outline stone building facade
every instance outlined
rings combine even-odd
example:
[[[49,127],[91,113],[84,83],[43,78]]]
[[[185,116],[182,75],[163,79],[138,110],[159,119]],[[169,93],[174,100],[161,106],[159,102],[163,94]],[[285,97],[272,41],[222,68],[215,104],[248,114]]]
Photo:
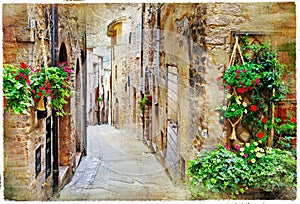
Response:
[[[295,92],[295,51],[296,21],[295,2],[266,2],[262,3],[171,3],[155,4],[151,3],[139,4],[135,12],[138,19],[125,17],[120,14],[108,27],[108,33],[111,38],[115,56],[122,56],[112,59],[112,82],[113,124],[120,128],[137,127],[143,130],[143,135],[149,146],[158,154],[175,180],[186,180],[187,161],[202,149],[215,148],[218,143],[224,143],[226,139],[226,125],[219,122],[219,114],[215,109],[225,102],[224,91],[219,89],[216,79],[223,74],[228,65],[234,39],[234,35],[241,35],[250,34],[258,40],[270,43],[272,47],[278,50],[279,60],[287,65],[286,70],[292,72],[291,98],[296,105]],[[146,107],[144,121],[137,120],[142,111],[138,110],[138,101],[145,96],[149,96],[150,103]],[[131,44],[127,43],[128,37],[123,33],[132,33],[137,24],[141,24],[141,38],[131,38]],[[141,56],[137,61],[134,45],[138,43],[141,39]],[[118,44],[120,36],[123,36],[122,46],[113,45]],[[128,26],[130,20],[135,21]]]
[[[15,65],[24,62],[32,67],[43,66],[41,44],[41,34],[45,35],[45,48],[48,68],[64,62],[72,71],[71,79],[73,83],[72,90],[75,94],[68,99],[69,103],[65,105],[64,109],[72,114],[62,117],[57,117],[54,111],[48,107],[47,117],[43,119],[37,119],[36,112],[33,107],[29,115],[15,115],[4,110],[4,132],[3,137],[4,145],[4,199],[21,200],[47,200],[55,192],[62,188],[65,183],[69,181],[77,167],[80,155],[85,152],[85,143],[84,139],[85,133],[84,90],[85,70],[84,66],[86,41],[84,33],[85,29],[85,19],[80,5],[19,4],[4,4],[2,12],[3,38],[3,62]]]
[[[142,60],[142,25],[141,21],[142,17],[142,4],[127,4],[120,12],[119,11],[107,26],[107,34],[111,39],[111,90],[112,94],[111,99],[112,108],[111,116],[112,124],[117,128],[122,128],[135,133],[142,139],[142,121],[141,112],[139,109],[139,100],[140,100],[143,88],[143,79],[141,66]]]

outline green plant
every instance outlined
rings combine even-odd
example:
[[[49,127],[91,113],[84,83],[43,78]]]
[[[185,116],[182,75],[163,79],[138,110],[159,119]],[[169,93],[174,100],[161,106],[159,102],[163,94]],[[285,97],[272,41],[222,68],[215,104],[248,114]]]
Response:
[[[193,198],[200,198],[204,199],[213,198],[224,198],[232,196],[237,195],[244,192],[244,187],[239,184],[245,185],[246,178],[250,176],[248,172],[249,168],[242,158],[237,156],[236,154],[232,152],[227,150],[224,146],[219,145],[217,149],[208,151],[202,151],[198,157],[193,160],[189,160],[188,175],[190,176],[189,185],[189,189],[191,192]]]
[[[271,129],[275,126],[270,119],[272,118],[272,104],[284,99],[288,90],[286,83],[283,79],[284,67],[277,59],[276,51],[272,51],[267,44],[257,45],[248,43],[247,36],[244,40],[245,45],[242,46],[245,61],[244,64],[237,64],[233,65],[224,72],[223,76],[217,79],[221,88],[227,90],[230,96],[226,98],[228,102],[224,115],[228,119],[232,122],[237,121],[237,117],[242,117],[242,124],[247,128],[254,138],[259,138],[258,135],[262,136],[261,132],[266,138],[270,133]],[[241,99],[237,100],[238,96]]]
[[[32,92],[35,103],[42,97],[51,97],[50,105],[53,110],[56,110],[56,114],[59,116],[67,115],[63,108],[63,105],[68,103],[66,99],[72,95],[71,88],[71,83],[69,73],[73,72],[65,66],[65,63],[61,63],[58,67],[38,68],[34,70],[31,78],[32,82]]]
[[[100,101],[100,102],[104,100],[100,97],[96,99],[98,100],[96,101]]]
[[[274,142],[274,146],[279,148],[282,149],[291,151],[292,153],[295,157],[297,156],[296,152],[297,138],[296,139],[297,133],[297,120],[294,116],[293,118],[287,119],[282,123],[275,126],[275,131],[276,136]],[[276,120],[280,123],[282,121],[280,120]]]
[[[26,64],[22,63],[17,67],[12,65],[6,64],[4,64],[3,75],[3,96],[5,97],[6,101],[6,105],[5,109],[9,111],[11,111],[17,114],[28,114],[28,108],[30,108],[33,104],[33,100],[31,96],[30,89],[30,81],[29,79],[30,69]]]
[[[143,115],[145,114],[145,109],[147,101],[147,99],[148,98],[144,97],[139,101],[139,105],[141,106],[139,106]]]
[[[264,142],[260,140],[248,143],[243,147],[237,145],[233,148],[219,145],[217,149],[213,150],[203,151],[194,159],[189,161],[188,174],[190,176],[189,183],[189,190],[191,191],[193,198],[200,199],[219,198],[235,198],[237,195],[242,194],[249,189],[258,189],[269,192],[272,191],[279,191],[284,189],[295,188],[297,179],[296,168],[296,160],[290,152],[278,149],[264,148]]]
[[[42,97],[51,97],[50,105],[53,110],[56,110],[57,116],[62,116],[66,114],[62,106],[67,103],[67,98],[71,96],[72,93],[71,88],[71,83],[69,73],[72,71],[66,67],[65,68],[65,63],[60,64],[59,67],[52,67],[46,68],[44,67],[35,69],[21,62],[19,68],[12,65],[5,64],[3,74],[3,88],[4,96],[6,100],[6,109],[13,112],[17,114],[23,113],[24,114],[28,114],[27,109],[34,106]]]

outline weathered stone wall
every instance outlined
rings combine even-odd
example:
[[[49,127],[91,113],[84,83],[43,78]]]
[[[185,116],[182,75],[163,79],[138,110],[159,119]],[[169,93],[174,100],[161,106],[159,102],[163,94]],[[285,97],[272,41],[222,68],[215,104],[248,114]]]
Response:
[[[76,152],[80,153],[83,152],[83,129],[84,131],[83,117],[85,117],[82,113],[82,106],[84,102],[83,95],[83,86],[84,60],[85,46],[84,48],[85,40],[85,10],[84,5],[76,4],[66,4],[62,5],[58,5],[58,45],[57,43],[58,51],[57,55],[58,59],[58,63],[60,61],[59,56],[62,51],[61,47],[63,43],[66,47],[66,51],[65,55],[68,68],[72,70],[71,76],[71,80],[73,83],[72,88],[73,94],[68,101],[70,102],[64,106],[64,110],[71,113],[71,115],[67,115],[59,118],[59,166],[69,166],[65,179],[60,181],[60,187],[70,180],[74,170],[76,169]]]
[[[140,121],[141,123],[139,105],[141,85],[141,62],[140,39],[138,43],[139,36],[141,36],[141,30],[138,29],[138,23],[141,29],[141,6],[138,4],[129,4],[123,9],[121,4],[116,6],[118,12],[116,12],[115,17],[112,21],[122,19],[113,27],[117,32],[116,43],[112,48],[112,101],[112,123],[119,128],[125,128],[129,131],[138,131],[141,137],[141,128]]]
[[[22,200],[44,200],[48,198],[52,195],[52,174],[45,180],[45,161],[46,127],[45,120],[37,120],[35,111],[31,110],[29,115],[18,115],[10,113],[6,111],[4,113],[4,177],[4,195],[5,199]],[[41,149],[41,157],[40,161],[41,169],[40,173],[36,175],[36,149],[40,147]]]
[[[159,130],[151,130],[157,135],[161,132],[166,135],[165,128],[165,122],[168,116],[164,114],[167,107],[166,98],[167,89],[166,84],[166,69],[168,65],[177,66],[179,71],[179,81],[180,91],[178,95],[180,107],[179,116],[179,155],[186,161],[194,156],[194,150],[199,151],[203,148],[211,148],[215,147],[217,143],[221,142],[224,125],[219,122],[219,114],[214,109],[224,103],[224,91],[219,89],[216,78],[222,74],[228,65],[232,47],[233,31],[264,32],[270,35],[267,39],[271,41],[271,46],[282,48],[283,55],[289,64],[293,64],[295,57],[293,52],[285,53],[294,48],[295,42],[295,4],[293,3],[221,3],[201,3],[197,4],[163,4],[161,7],[161,24],[160,73],[159,96],[160,124]],[[152,48],[153,55],[148,51],[144,59],[149,58],[148,62],[155,62],[156,52],[154,45]],[[153,30],[157,24],[156,13],[154,12],[154,17],[150,18],[148,24],[152,24]],[[161,144],[166,136],[162,137],[157,136],[157,142]],[[287,69],[294,70],[293,65],[289,65]],[[146,10],[150,8],[150,4],[146,4]],[[150,40],[156,40],[154,35]]]
[[[49,198],[52,193],[52,173],[45,181],[45,120],[41,120],[37,121],[35,112],[31,110],[29,115],[15,115],[5,111],[3,116],[4,130],[3,138],[4,144],[4,183],[5,187],[4,195],[6,199],[23,200],[43,200]],[[16,65],[23,62],[32,66],[40,65],[42,59],[41,54],[40,41],[38,38],[37,33],[42,29],[46,30],[46,27],[44,15],[49,7],[40,5],[22,4],[4,4],[3,9],[3,63],[8,63]],[[35,171],[36,151],[37,147],[41,147],[41,171],[37,176]],[[45,43],[47,51],[50,48],[47,40]],[[48,115],[51,115],[51,111],[48,106]]]
[[[45,120],[40,120],[37,124],[35,116],[35,111],[30,116],[21,116],[20,119],[13,115],[5,113],[4,124],[4,137],[5,159],[4,165],[5,189],[5,198],[9,199],[26,200],[43,200],[49,198],[52,193],[52,172],[49,178],[45,181],[44,171],[45,165]],[[69,104],[65,106],[67,112],[71,112],[71,116],[60,118],[59,130],[61,135],[59,143],[59,154],[60,164],[69,166],[65,181],[71,177],[76,167],[75,164],[76,143],[78,152],[82,152],[82,136],[84,128],[82,121],[84,116],[81,109],[83,102],[82,88],[83,84],[83,70],[85,34],[85,19],[84,10],[82,5],[57,5],[59,26],[58,35],[58,44],[55,45],[55,54],[58,59],[60,48],[63,41],[66,46],[67,64],[73,71],[71,78],[74,84],[72,90],[80,90],[75,103],[75,99],[74,94],[69,101]],[[41,29],[45,35],[45,45],[48,66],[52,65],[51,25],[53,27],[53,22],[51,18],[52,9],[51,5],[41,4],[3,4],[3,62],[16,65],[23,62],[33,67],[43,66],[40,33]],[[41,145],[41,156],[42,172],[36,177],[34,176],[35,160],[35,150]],[[18,125],[13,122],[25,119]],[[21,149],[16,150],[13,146],[21,146]],[[63,180],[59,182],[60,188],[63,184]],[[48,111],[49,117],[52,111]],[[26,131],[21,132],[25,127]],[[53,169],[51,165],[51,173]],[[52,151],[51,156],[53,161]]]

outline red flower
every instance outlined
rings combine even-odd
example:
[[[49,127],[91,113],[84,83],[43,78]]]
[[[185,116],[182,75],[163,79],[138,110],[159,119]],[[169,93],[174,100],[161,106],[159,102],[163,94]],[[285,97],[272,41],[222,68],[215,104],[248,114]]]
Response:
[[[37,94],[41,97],[44,95],[42,94],[44,93],[40,92]]]
[[[30,84],[30,82],[27,78],[26,82],[29,86]]]
[[[34,98],[34,103],[35,103],[39,100],[37,98]]]
[[[52,90],[46,90],[46,94],[51,94],[52,92]]]
[[[240,74],[240,70],[236,70],[236,73],[239,74]]]
[[[65,72],[70,73],[72,72],[72,70],[67,68],[66,66],[64,69]]]
[[[221,76],[217,78],[216,81],[218,82],[223,78]]]
[[[240,75],[238,75],[237,74],[236,79],[240,79]]]
[[[32,93],[36,93],[36,90],[32,90]]]
[[[294,144],[297,144],[297,138],[293,138],[292,141]]]
[[[19,80],[21,77],[22,76],[18,75],[14,77],[16,78],[14,79]]]
[[[297,119],[295,118],[291,118],[291,122],[292,122],[296,124],[297,124]]]
[[[251,105],[250,108],[252,112],[256,112],[257,110],[257,106],[255,105]]]
[[[39,90],[45,90],[45,87],[43,86],[39,88],[41,89]]]
[[[49,90],[51,88],[51,84],[47,82],[46,85],[46,86]]]
[[[23,62],[21,62],[20,65],[21,68],[24,69],[28,68],[29,66]]]
[[[256,78],[256,82],[259,87],[260,85],[260,79]]]
[[[238,88],[237,90],[239,93],[243,93],[243,89],[242,88]]]
[[[267,118],[262,118],[262,122],[265,123],[267,122]]]
[[[219,90],[223,90],[224,89],[223,85],[220,85],[219,88]]]
[[[260,132],[258,132],[257,135],[258,138],[263,139],[264,137],[264,133]]]
[[[232,87],[230,85],[226,85],[226,89],[228,90]]]
[[[248,70],[243,70],[243,73],[246,73],[247,71]]]

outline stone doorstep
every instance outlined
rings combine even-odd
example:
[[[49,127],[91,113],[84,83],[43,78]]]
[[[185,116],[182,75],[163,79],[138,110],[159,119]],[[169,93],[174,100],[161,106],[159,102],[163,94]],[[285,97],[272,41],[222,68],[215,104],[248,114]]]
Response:
[[[76,152],[75,159],[76,160],[75,163],[75,168],[78,168],[80,162],[82,157],[82,153],[80,152]]]
[[[59,166],[59,183],[62,184],[63,184],[63,182],[67,175],[68,169],[69,171],[69,166]]]

